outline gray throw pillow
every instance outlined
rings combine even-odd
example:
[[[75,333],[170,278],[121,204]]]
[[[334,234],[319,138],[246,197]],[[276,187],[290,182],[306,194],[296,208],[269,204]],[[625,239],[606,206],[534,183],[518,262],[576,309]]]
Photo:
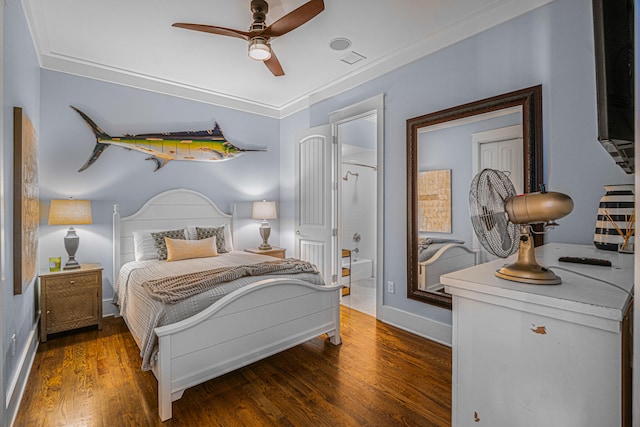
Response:
[[[218,254],[227,252],[226,247],[225,235],[224,230],[224,226],[220,227],[212,228],[206,228],[196,227],[196,232],[198,241],[199,240],[214,237],[216,237],[216,245]]]
[[[185,236],[184,229],[177,230],[172,230],[157,232],[152,232],[151,235],[153,237],[156,248],[158,252],[158,260],[167,260],[167,249],[166,245],[165,238],[166,237],[173,239],[178,239],[185,240]]]

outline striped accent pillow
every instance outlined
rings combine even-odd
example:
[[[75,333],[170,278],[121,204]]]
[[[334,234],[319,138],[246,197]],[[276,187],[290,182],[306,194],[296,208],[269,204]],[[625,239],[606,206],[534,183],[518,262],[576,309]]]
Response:
[[[222,227],[208,228],[196,227],[196,232],[198,241],[199,240],[213,237],[217,237],[216,238],[217,253],[226,253],[225,228],[224,226],[220,226]]]
[[[165,238],[166,237],[173,239],[178,239],[185,240],[185,236],[184,229],[179,229],[177,230],[172,230],[157,232],[152,232],[151,235],[153,237],[156,248],[158,252],[158,260],[167,260],[167,248]]]

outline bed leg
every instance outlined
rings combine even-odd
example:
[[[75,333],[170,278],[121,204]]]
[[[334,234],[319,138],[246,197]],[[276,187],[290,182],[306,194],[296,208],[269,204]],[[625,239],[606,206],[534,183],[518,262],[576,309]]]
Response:
[[[168,354],[163,354],[162,348],[163,349],[170,349],[170,339],[169,335],[164,337],[159,337],[159,348],[161,349],[158,353],[157,368],[158,392],[158,406],[160,419],[164,422],[172,417],[172,406],[171,383],[171,361]]]
[[[341,292],[342,290],[340,286],[339,291],[335,294],[336,296],[333,316],[334,318],[333,320],[335,325],[335,329],[327,333],[330,339],[330,342],[334,345],[339,345],[342,343],[340,333],[340,325],[341,317],[340,310],[341,304],[340,306]]]
[[[334,345],[339,345],[342,343],[340,333],[339,335],[339,331],[332,331],[326,334],[329,336],[330,342]]]

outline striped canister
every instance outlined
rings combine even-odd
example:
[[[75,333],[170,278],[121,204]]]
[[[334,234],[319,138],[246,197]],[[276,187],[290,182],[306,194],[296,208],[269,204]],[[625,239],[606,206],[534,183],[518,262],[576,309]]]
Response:
[[[623,232],[629,227],[635,227],[629,221],[634,212],[634,184],[621,184],[619,185],[604,185],[606,193],[601,199],[598,210],[596,228],[594,236],[594,244],[599,249],[614,251],[618,251],[618,244],[623,242],[623,238],[620,234],[616,227],[607,216],[607,212],[611,218]]]

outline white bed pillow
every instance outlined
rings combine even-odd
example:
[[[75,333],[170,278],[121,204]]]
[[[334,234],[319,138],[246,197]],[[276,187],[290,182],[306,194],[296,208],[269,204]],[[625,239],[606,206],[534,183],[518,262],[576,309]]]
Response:
[[[224,226],[225,249],[227,253],[228,252],[233,251],[233,244],[232,237],[231,228],[229,224],[219,224],[215,225],[207,225],[187,226],[187,239],[192,240],[198,240],[196,228],[218,228]]]
[[[134,251],[135,260],[138,261],[151,260],[158,259],[158,250],[151,234],[150,233],[168,231],[164,229],[151,229],[147,230],[133,231]],[[185,237],[187,237],[187,232],[185,228]]]

